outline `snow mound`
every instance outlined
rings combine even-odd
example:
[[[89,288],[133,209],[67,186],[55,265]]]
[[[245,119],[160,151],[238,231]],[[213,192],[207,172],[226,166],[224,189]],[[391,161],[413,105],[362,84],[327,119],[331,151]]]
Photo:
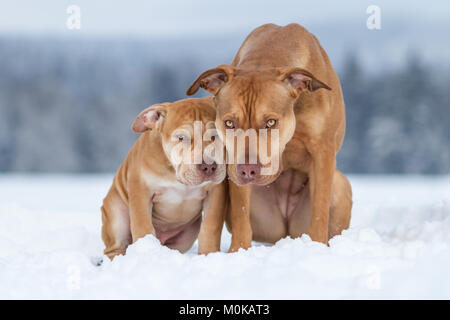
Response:
[[[112,262],[102,255],[103,245],[100,238],[100,215],[98,208],[111,177],[86,178],[49,178],[3,177],[0,181],[0,194],[7,195],[0,203],[0,298],[80,298],[218,299],[385,298],[450,298],[450,206],[436,189],[449,190],[450,179],[436,181],[423,178],[386,178],[383,185],[378,179],[363,177],[351,177],[355,196],[352,226],[341,235],[332,239],[329,246],[314,242],[307,236],[295,239],[284,238],[272,246],[255,243],[251,249],[231,254],[225,253],[230,243],[230,235],[224,230],[221,252],[200,256],[196,254],[196,244],[186,255],[162,246],[155,237],[147,236],[128,248],[127,256],[119,256]],[[410,196],[422,193],[422,200]]]

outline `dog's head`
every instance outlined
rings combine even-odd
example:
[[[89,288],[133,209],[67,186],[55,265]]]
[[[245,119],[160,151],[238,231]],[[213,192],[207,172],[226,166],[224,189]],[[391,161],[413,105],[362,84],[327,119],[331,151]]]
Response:
[[[274,181],[282,171],[281,157],[286,145],[292,137],[295,131],[296,121],[293,107],[300,94],[307,91],[314,91],[321,88],[331,90],[326,84],[320,81],[307,71],[299,68],[271,68],[259,70],[245,70],[226,65],[221,65],[216,68],[205,71],[193,83],[187,91],[187,95],[194,95],[200,87],[215,95],[215,101],[217,110],[216,125],[220,138],[224,141],[228,155],[235,159],[229,159],[228,173],[230,177],[236,184],[241,185],[249,183],[265,185]],[[246,143],[242,146],[242,138]],[[236,137],[231,137],[233,132]]]
[[[133,131],[141,133],[150,130],[155,130],[160,134],[162,147],[167,158],[175,170],[177,180],[186,185],[198,185],[205,182],[219,183],[226,177],[226,168],[223,158],[223,146],[219,139],[215,139],[217,135],[214,124],[216,115],[215,106],[211,98],[203,98],[201,99],[188,99],[177,101],[173,103],[164,103],[151,106],[141,112],[136,119],[132,127]]]

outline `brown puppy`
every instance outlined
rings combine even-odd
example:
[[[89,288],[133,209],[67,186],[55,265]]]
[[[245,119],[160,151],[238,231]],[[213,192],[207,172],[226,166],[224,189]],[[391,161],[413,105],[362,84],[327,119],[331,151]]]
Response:
[[[190,158],[194,151],[194,133],[193,121],[201,121],[202,125],[200,151],[214,142],[210,141],[203,141],[203,134],[208,130],[214,129],[215,109],[211,98],[181,100],[176,102],[154,105],[146,109],[138,116],[133,125],[133,131],[143,133],[132,148],[116,174],[109,192],[104,200],[102,208],[102,237],[106,247],[104,252],[110,259],[119,254],[124,254],[128,245],[149,234],[155,235],[163,245],[185,252],[191,247],[199,233],[203,209],[206,216],[202,227],[201,236],[206,238],[209,245],[220,248],[220,234],[223,224],[226,196],[225,186],[222,182],[226,175],[226,169],[222,159],[208,159],[199,164],[190,164],[179,160],[184,146]],[[208,251],[202,247],[199,251]]]
[[[349,226],[352,203],[352,194],[349,182],[336,168],[336,155],[342,144],[345,131],[345,107],[338,77],[332,67],[327,55],[316,38],[304,28],[296,24],[291,24],[284,27],[268,24],[255,29],[244,42],[230,65],[222,65],[201,74],[186,93],[191,96],[201,87],[214,94],[217,111],[216,125],[220,136],[224,137],[226,129],[267,129],[269,133],[276,129],[279,137],[277,146],[271,149],[272,157],[269,162],[263,160],[260,145],[268,144],[268,139],[258,138],[257,163],[251,164],[248,159],[253,152],[246,146],[244,163],[228,165],[228,173],[231,179],[229,186],[231,205],[227,217],[227,224],[232,233],[231,251],[250,247],[252,238],[257,241],[273,243],[286,236],[297,237],[307,232],[313,240],[327,243],[329,239]],[[225,143],[227,151],[236,150],[236,140],[226,139]],[[260,174],[268,165],[278,169],[268,174]],[[272,166],[275,160],[280,162],[279,166]]]

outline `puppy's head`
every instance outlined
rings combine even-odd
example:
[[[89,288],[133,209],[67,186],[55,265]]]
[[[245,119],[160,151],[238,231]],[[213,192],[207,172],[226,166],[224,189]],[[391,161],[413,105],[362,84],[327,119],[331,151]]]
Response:
[[[274,181],[282,171],[281,157],[286,145],[294,134],[296,123],[294,105],[298,98],[303,92],[314,91],[321,88],[330,89],[326,84],[320,81],[307,71],[299,68],[270,68],[258,70],[245,70],[226,65],[221,66],[206,71],[198,77],[187,91],[187,95],[193,95],[200,87],[215,95],[215,100],[217,112],[216,125],[220,138],[224,141],[229,158],[228,174],[236,184],[241,185],[249,183],[265,185]]]
[[[139,114],[132,126],[133,131],[141,133],[150,130],[155,130],[160,134],[162,147],[167,158],[175,170],[177,180],[186,185],[198,185],[206,182],[219,183],[226,177],[226,167],[224,163],[224,152],[222,143],[216,138],[217,134],[214,123],[216,117],[215,106],[211,97],[200,99],[190,99],[180,100],[173,103],[163,103],[150,106]]]

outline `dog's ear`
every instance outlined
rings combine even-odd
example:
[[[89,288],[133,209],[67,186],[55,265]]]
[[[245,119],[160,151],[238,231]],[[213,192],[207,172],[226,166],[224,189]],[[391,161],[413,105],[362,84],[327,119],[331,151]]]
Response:
[[[196,93],[200,87],[211,93],[215,95],[217,94],[224,84],[231,80],[233,76],[234,71],[234,67],[227,65],[219,65],[218,67],[208,70],[202,73],[192,84],[187,91],[186,95],[190,96]]]
[[[311,73],[306,70],[299,68],[293,68],[287,69],[283,68],[279,70],[280,72],[280,80],[288,83],[294,90],[294,95],[298,95],[301,92],[305,90],[314,91],[318,89],[323,88],[328,90],[332,90],[328,85],[314,77]]]
[[[152,129],[158,128],[161,124],[166,114],[166,106],[159,104],[153,105],[147,108],[140,113],[134,122],[132,126],[132,130],[137,133],[141,133]]]

